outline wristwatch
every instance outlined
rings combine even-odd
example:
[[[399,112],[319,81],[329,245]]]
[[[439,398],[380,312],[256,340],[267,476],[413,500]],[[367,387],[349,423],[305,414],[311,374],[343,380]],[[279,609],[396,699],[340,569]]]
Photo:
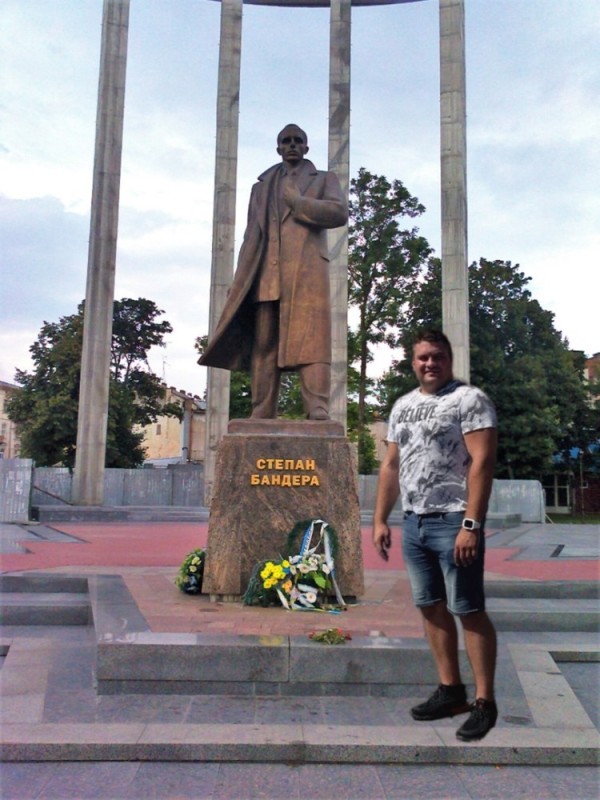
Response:
[[[467,530],[472,531],[477,531],[481,529],[481,524],[479,521],[469,518],[464,518],[462,523],[462,527]]]

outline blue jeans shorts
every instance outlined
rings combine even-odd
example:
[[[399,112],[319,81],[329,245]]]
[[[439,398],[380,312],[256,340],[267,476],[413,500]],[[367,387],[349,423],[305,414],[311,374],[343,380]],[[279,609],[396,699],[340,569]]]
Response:
[[[479,534],[479,544],[477,559],[469,566],[457,566],[454,561],[453,551],[456,537],[460,530],[464,516],[463,511],[421,515],[405,511],[402,528],[403,532],[402,545],[405,564],[409,575],[414,603],[418,607],[426,607],[441,601],[446,602],[449,612],[458,616],[485,610],[484,581],[484,556],[485,544],[483,530]]]

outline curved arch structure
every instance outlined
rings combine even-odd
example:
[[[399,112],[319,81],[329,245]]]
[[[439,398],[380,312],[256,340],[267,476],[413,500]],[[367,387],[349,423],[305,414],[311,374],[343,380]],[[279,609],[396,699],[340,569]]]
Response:
[[[255,5],[261,5],[285,7],[328,7],[333,4],[328,0],[243,0],[244,4]],[[423,0],[352,0],[351,6],[368,6],[387,5],[416,2],[423,2]],[[221,3],[221,0],[216,1]]]
[[[106,354],[110,349],[112,311],[120,170],[120,157],[128,24],[129,0],[104,0],[103,33],[97,119],[95,170],[90,242],[106,242],[106,257],[100,258],[101,247],[90,248],[86,302],[86,337],[105,353],[101,360],[93,349],[82,358],[82,395],[80,399],[73,503],[84,505],[102,505],[106,440],[108,368]],[[217,323],[233,273],[242,13],[244,4],[285,7],[330,7],[329,169],[335,171],[346,191],[349,184],[350,50],[351,7],[390,5],[424,0],[215,0],[222,3],[217,111],[217,141],[210,304],[210,333]],[[455,374],[464,379],[469,379],[466,207],[466,134],[464,28],[464,0],[438,0],[440,17],[440,61],[443,320],[455,353]],[[330,242],[332,260],[333,356],[331,409],[332,417],[346,424],[347,311],[347,231],[342,228]],[[217,447],[228,426],[229,372],[209,369],[205,466],[206,504],[210,501]],[[102,166],[108,162],[114,167],[107,177]],[[111,127],[108,137],[101,124],[107,119]]]

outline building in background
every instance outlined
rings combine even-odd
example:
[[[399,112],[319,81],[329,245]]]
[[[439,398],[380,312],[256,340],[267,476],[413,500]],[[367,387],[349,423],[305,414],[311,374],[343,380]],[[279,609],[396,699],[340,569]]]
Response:
[[[586,359],[584,365],[584,378],[588,384],[592,384],[600,382],[600,353],[595,353],[594,355]],[[591,389],[590,392],[592,402],[600,399],[600,395]]]
[[[145,465],[164,466],[179,463],[201,463],[204,459],[204,452],[206,417],[206,402],[199,397],[173,387],[165,387],[164,403],[176,403],[183,408],[183,419],[167,416],[159,416],[156,421],[143,428],[144,434],[143,446],[146,451]]]
[[[15,458],[19,457],[20,451],[20,445],[15,424],[8,417],[6,411],[7,403],[13,393],[20,390],[19,386],[2,381],[0,381],[0,458]]]

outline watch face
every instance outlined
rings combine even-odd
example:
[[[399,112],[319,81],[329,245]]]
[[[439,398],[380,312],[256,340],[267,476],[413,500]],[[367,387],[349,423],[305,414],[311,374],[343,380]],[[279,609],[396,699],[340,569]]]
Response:
[[[476,521],[472,519],[464,518],[462,525],[464,529],[471,530],[476,530],[480,528],[480,524]]]

